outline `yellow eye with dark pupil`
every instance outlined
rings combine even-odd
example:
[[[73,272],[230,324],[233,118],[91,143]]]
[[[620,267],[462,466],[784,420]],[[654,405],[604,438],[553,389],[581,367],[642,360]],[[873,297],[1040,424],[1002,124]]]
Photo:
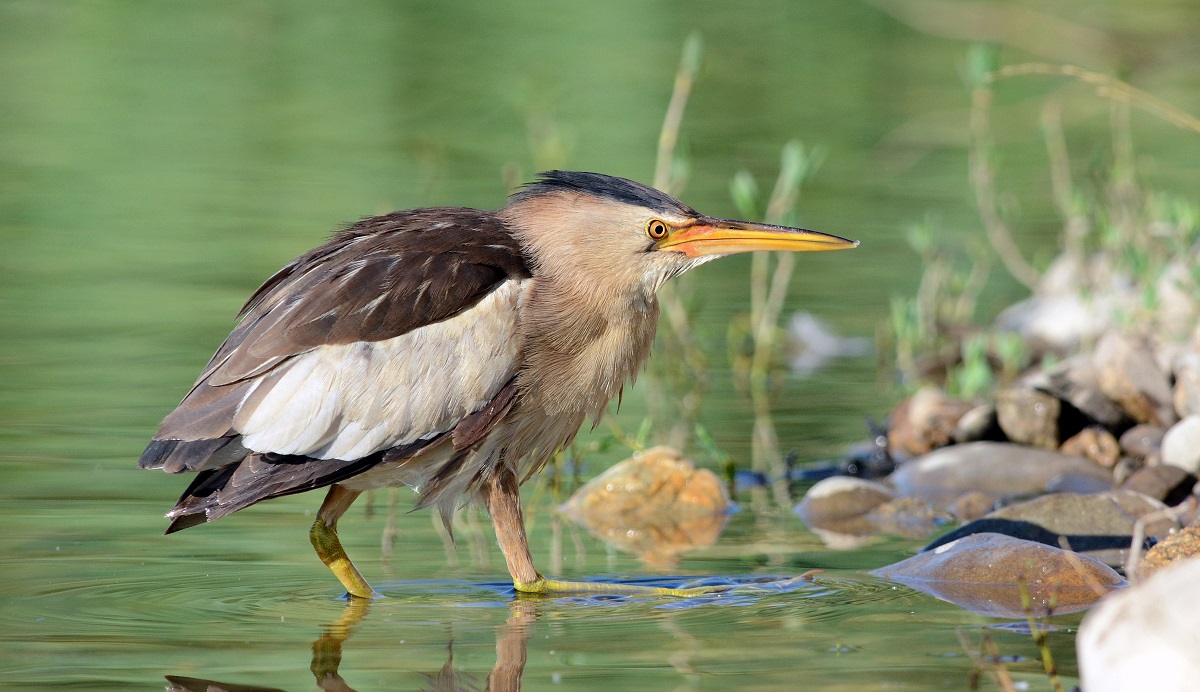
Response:
[[[666,237],[669,232],[669,228],[663,221],[655,219],[650,221],[647,225],[647,233],[650,238],[656,240],[660,240]]]

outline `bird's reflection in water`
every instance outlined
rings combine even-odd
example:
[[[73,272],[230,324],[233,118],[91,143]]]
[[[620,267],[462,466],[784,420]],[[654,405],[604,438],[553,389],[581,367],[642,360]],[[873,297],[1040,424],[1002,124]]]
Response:
[[[422,673],[426,683],[420,689],[432,692],[473,692],[481,690],[508,692],[520,690],[527,657],[527,646],[537,612],[538,602],[530,600],[518,600],[509,604],[510,616],[496,631],[496,663],[486,679],[486,686],[482,686],[478,678],[454,668],[453,640],[447,643],[447,661],[436,673]],[[324,627],[321,636],[313,643],[310,669],[319,688],[327,692],[354,692],[354,688],[338,673],[344,645],[367,616],[372,602],[362,599],[352,599],[337,619]],[[207,679],[177,676],[166,676],[169,692],[280,692],[279,688],[225,683]]]
[[[327,692],[353,692],[353,688],[348,685],[338,672],[342,657],[342,649],[343,645],[366,617],[370,609],[371,601],[366,599],[351,599],[338,619],[323,628],[323,634],[312,644],[312,657],[310,667],[318,686]]]

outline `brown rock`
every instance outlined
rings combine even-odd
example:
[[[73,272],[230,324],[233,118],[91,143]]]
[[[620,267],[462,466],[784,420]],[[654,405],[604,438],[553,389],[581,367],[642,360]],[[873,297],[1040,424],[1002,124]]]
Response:
[[[1023,388],[1012,388],[996,392],[996,406],[999,425],[1009,439],[1015,443],[1056,450],[1059,442],[1059,430],[1058,423],[1061,410],[1061,403],[1056,397],[1036,390]]]
[[[1120,446],[1128,455],[1144,459],[1159,453],[1165,431],[1162,427],[1148,424],[1138,424],[1125,431],[1119,439]]]
[[[947,513],[938,510],[928,502],[914,497],[904,497],[886,502],[872,509],[866,517],[876,528],[878,532],[911,538],[923,538],[934,532],[939,525],[949,522],[952,517]]]
[[[1195,476],[1176,466],[1159,464],[1155,466],[1145,466],[1133,472],[1121,485],[1120,489],[1134,491],[1163,502],[1171,507],[1179,503],[1190,495],[1197,481]]]
[[[920,455],[953,442],[955,429],[960,418],[973,407],[970,403],[949,397],[936,388],[926,387],[897,405],[893,413],[888,434],[889,449],[907,455]]]
[[[1170,564],[1176,561],[1192,557],[1200,556],[1200,525],[1193,524],[1161,541],[1148,551],[1138,564],[1137,573],[1139,579],[1146,578]]]
[[[956,425],[954,435],[954,441],[959,444],[984,440],[1003,441],[1004,435],[998,424],[995,405],[983,404],[969,410],[961,417]]]
[[[730,505],[725,486],[714,473],[706,469],[697,469],[677,451],[666,447],[656,447],[617,464],[579,489],[560,509],[570,518],[596,536],[622,550],[636,554],[651,564],[671,567],[683,552],[714,544],[724,526]]]
[[[1130,477],[1131,474],[1144,467],[1150,465],[1147,461],[1141,458],[1129,456],[1122,456],[1113,469],[1113,481],[1115,486],[1118,486]]]
[[[996,499],[990,495],[977,491],[970,491],[962,495],[953,503],[952,511],[956,519],[962,523],[970,522],[983,516],[992,511],[996,503]]]
[[[1108,428],[1117,429],[1123,427],[1130,418],[1119,405],[1101,391],[1094,366],[1086,356],[1076,355],[1063,361],[1051,369],[1022,380],[1023,385],[1046,392],[1071,405],[1092,420]]]
[[[1120,405],[1137,422],[1148,422],[1165,427],[1172,425],[1177,419],[1174,409],[1171,387],[1167,376],[1155,362],[1153,345],[1146,340],[1129,338],[1115,332],[1111,332],[1102,337],[1092,357],[1101,391]]]
[[[1120,446],[1116,438],[1104,428],[1090,427],[1081,431],[1064,442],[1059,450],[1064,453],[1087,458],[1105,468],[1113,468],[1120,456]]]
[[[1103,595],[1124,585],[1124,580],[1112,569],[1093,559],[1056,548],[999,534],[980,533],[971,535],[872,572],[876,575],[905,585],[980,614],[998,617],[1021,618],[1027,614],[1022,602],[1022,585],[1029,595],[1031,614],[1035,616],[1079,611],[1088,608]]]

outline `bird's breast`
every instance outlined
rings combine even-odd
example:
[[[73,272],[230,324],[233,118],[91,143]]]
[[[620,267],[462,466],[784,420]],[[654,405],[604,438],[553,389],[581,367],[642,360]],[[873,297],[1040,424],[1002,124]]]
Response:
[[[644,366],[653,345],[659,312],[657,302],[642,300],[636,305],[629,299],[607,299],[602,295],[573,295],[569,292],[540,289],[536,285],[530,294],[522,324],[524,352],[517,385],[522,394],[522,407],[535,407],[553,416],[599,416],[624,385],[633,381]]]

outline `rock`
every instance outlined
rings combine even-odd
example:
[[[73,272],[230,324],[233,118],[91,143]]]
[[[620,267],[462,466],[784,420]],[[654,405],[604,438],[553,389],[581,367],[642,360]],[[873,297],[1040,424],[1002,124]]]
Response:
[[[1200,680],[1200,629],[1195,624],[1200,621],[1200,560],[1192,559],[1175,564],[1142,583],[1108,597],[1083,618],[1076,641],[1081,686],[1089,692],[1114,692],[1132,690],[1180,691],[1195,690]]]
[[[1076,474],[1063,474],[1051,480],[1047,485],[1045,491],[1047,493],[1071,493],[1085,495],[1102,493],[1112,490],[1114,486],[1113,478],[1107,475],[1102,477]]]
[[[1200,472],[1200,416],[1189,416],[1168,429],[1163,438],[1161,451],[1163,463],[1179,467],[1193,474]]]
[[[1113,468],[1120,457],[1120,446],[1116,438],[1105,429],[1097,427],[1089,427],[1084,429],[1064,442],[1059,449],[1063,453],[1086,458],[1105,468]]]
[[[1175,380],[1173,402],[1177,414],[1180,418],[1200,414],[1200,352],[1189,351],[1177,358],[1173,367]]]
[[[1125,431],[1119,439],[1120,447],[1129,455],[1144,459],[1158,454],[1160,450],[1162,441],[1165,431],[1162,427],[1148,424],[1138,424]]]
[[[1086,609],[1104,594],[1124,585],[1124,580],[1112,569],[1093,559],[1056,548],[999,534],[980,533],[971,535],[872,572],[876,575],[950,602],[977,613],[994,617],[1021,618],[1027,614],[1022,602],[1021,585],[1028,590],[1031,614],[1036,617]]]
[[[1162,464],[1143,467],[1133,472],[1119,487],[1123,490],[1128,490],[1137,492],[1160,501],[1169,506],[1176,506],[1190,495],[1197,482],[1196,476],[1176,466]]]
[[[958,420],[973,406],[967,402],[949,397],[936,388],[925,387],[908,399],[901,402],[894,409],[888,433],[889,446],[892,451],[907,455],[918,455],[951,444]]]
[[[912,495],[948,505],[965,492],[976,490],[1000,499],[1044,493],[1049,484],[1076,476],[1112,486],[1109,472],[1084,459],[1046,450],[1005,443],[975,442],[940,449],[905,463],[892,475],[891,480],[902,495]]]
[[[995,405],[984,404],[969,410],[963,414],[956,425],[953,435],[955,442],[959,444],[976,441],[987,440],[1000,441],[1004,440],[1004,435],[998,424]]]
[[[1033,389],[1012,388],[996,391],[996,406],[998,423],[1008,439],[1016,443],[1049,449],[1057,449],[1059,441],[1059,418],[1061,411],[1061,402],[1053,396]]]
[[[1149,422],[1165,427],[1172,425],[1177,419],[1174,409],[1172,392],[1167,376],[1156,364],[1153,346],[1145,340],[1125,337],[1115,332],[1108,332],[1099,342],[1093,355],[1099,385],[1102,392],[1115,401],[1137,422]]]
[[[954,501],[951,510],[957,520],[961,523],[966,523],[982,517],[994,509],[996,502],[996,498],[978,491],[968,491]]]
[[[1113,469],[1113,481],[1115,486],[1118,486],[1126,481],[1133,473],[1147,465],[1145,461],[1139,458],[1128,456],[1122,456]]]
[[[915,497],[907,497],[893,499],[874,508],[865,517],[880,532],[910,538],[923,538],[934,532],[940,526],[952,521],[950,513],[939,511],[928,502]]]
[[[1082,355],[1077,355],[1063,361],[1049,370],[1023,379],[1021,384],[1046,392],[1069,404],[1088,418],[1110,429],[1119,429],[1125,427],[1130,418],[1120,406],[1101,391],[1095,369],[1090,359]]]
[[[1104,494],[1086,495],[1067,493],[1051,494],[996,510],[939,538],[923,549],[927,551],[969,535],[987,532],[1003,534],[1087,554],[1107,564],[1115,566],[1123,565],[1127,558],[1135,523],[1141,517],[1158,513],[1167,508],[1161,502],[1130,491],[1112,491]],[[1159,538],[1166,536],[1179,525],[1173,518],[1162,516],[1145,525],[1145,536]]]
[[[813,486],[796,507],[796,512],[806,524],[832,528],[830,524],[839,520],[863,517],[874,508],[895,498],[895,491],[881,483],[859,479],[849,476],[836,476],[819,481]]]
[[[1195,260],[1185,254],[1174,257],[1159,271],[1155,286],[1156,304],[1154,314],[1157,335],[1167,341],[1176,342],[1186,339],[1191,325],[1197,324],[1197,313],[1200,306],[1197,302],[1198,290],[1194,270]]]
[[[706,469],[697,469],[677,451],[666,447],[655,447],[617,464],[579,489],[559,510],[593,534],[622,550],[636,554],[651,564],[669,567],[686,551],[714,544],[726,522],[730,505],[725,486],[714,473]]]
[[[1061,295],[1039,295],[1009,306],[999,314],[995,322],[1001,330],[1017,332],[1026,341],[1041,349],[1062,353],[1074,351],[1083,343],[1090,341],[1100,334],[1112,323],[1112,301],[1097,299],[1084,300],[1075,288],[1069,293]]]
[[[1137,575],[1139,579],[1145,579],[1158,572],[1173,563],[1190,558],[1200,556],[1200,525],[1192,524],[1181,531],[1166,538],[1158,543],[1143,556],[1137,567]]]

